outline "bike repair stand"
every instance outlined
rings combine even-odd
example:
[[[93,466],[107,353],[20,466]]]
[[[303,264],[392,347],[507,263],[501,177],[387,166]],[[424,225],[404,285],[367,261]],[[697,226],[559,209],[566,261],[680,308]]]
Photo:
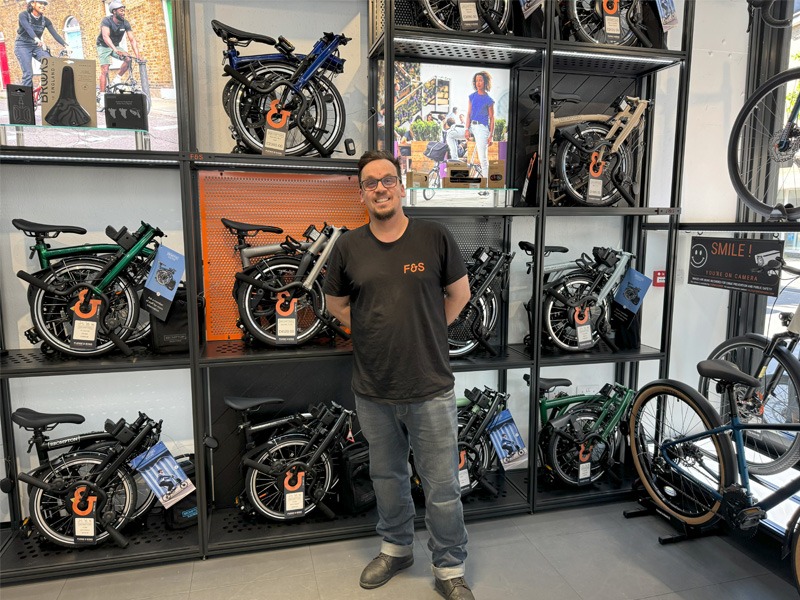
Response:
[[[642,507],[623,511],[623,516],[628,519],[651,515],[659,515],[668,521],[678,533],[671,535],[658,537],[659,544],[666,545],[718,534],[721,530],[720,524],[721,520],[711,519],[717,523],[701,526],[689,525],[664,511],[660,510],[642,488],[638,479],[634,484],[634,492],[638,495],[637,502]]]

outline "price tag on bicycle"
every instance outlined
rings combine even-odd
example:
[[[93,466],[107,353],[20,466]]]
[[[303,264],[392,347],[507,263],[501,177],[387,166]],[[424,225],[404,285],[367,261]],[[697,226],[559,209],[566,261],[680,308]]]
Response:
[[[459,0],[459,10],[461,21],[461,30],[477,30],[480,24],[480,19],[477,8],[477,4],[475,0]]]
[[[97,499],[95,495],[86,494],[86,486],[80,486],[75,489],[72,496],[69,500],[70,509],[73,515],[73,536],[76,545],[96,545],[96,523],[95,506]]]
[[[459,483],[462,490],[469,490],[471,486],[471,482],[469,472],[469,467],[466,458],[466,450],[460,450],[459,455],[459,471],[458,473]]]
[[[579,464],[578,467],[578,481],[579,485],[585,484],[590,482],[591,478],[592,462],[591,463],[592,453],[592,446],[585,443],[581,443],[578,453]]]
[[[291,294],[287,290],[277,294],[275,309],[276,315],[276,345],[297,345],[297,298],[290,298]]]
[[[619,14],[619,0],[602,0],[601,4],[603,9],[604,27],[607,39],[607,43],[612,44],[619,44],[622,38],[621,21]]]
[[[607,161],[601,160],[599,152],[592,152],[591,159],[588,170],[588,176],[586,194],[586,200],[588,204],[599,204],[602,202],[604,185],[605,181],[604,174],[604,168]]]
[[[591,308],[578,306],[574,310],[573,318],[575,323],[576,336],[579,349],[589,349],[594,345],[592,333],[591,319]]]
[[[71,349],[90,350],[95,349],[97,345],[97,335],[99,323],[99,318],[101,299],[92,299],[85,301],[88,290],[84,289],[79,294],[75,304],[70,308],[73,312],[72,335],[70,341],[70,345]]]
[[[278,108],[278,99],[274,99],[270,104],[270,109],[265,116],[264,141],[262,155],[277,156],[284,156],[291,112],[286,110],[282,110]]]
[[[284,480],[284,513],[286,517],[297,517],[304,515],[305,499],[305,472],[295,467],[293,467],[285,473]]]

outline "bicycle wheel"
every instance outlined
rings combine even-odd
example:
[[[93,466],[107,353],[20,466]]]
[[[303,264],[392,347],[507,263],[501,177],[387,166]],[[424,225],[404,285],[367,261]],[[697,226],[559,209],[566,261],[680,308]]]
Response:
[[[439,168],[438,164],[430,170],[428,174],[428,188],[424,189],[422,193],[425,200],[430,200],[434,196],[436,188],[441,188],[441,180]]]
[[[449,357],[459,357],[467,355],[480,345],[473,332],[473,324],[477,324],[477,328],[481,331],[491,334],[495,326],[499,311],[497,298],[495,292],[490,288],[476,301],[477,309],[468,304],[456,320],[448,326]]]
[[[157,498],[139,472],[132,473],[136,488],[136,504],[129,520],[132,521],[139,520],[147,515],[156,503]],[[100,442],[91,445],[85,448],[85,452],[99,452],[104,454],[117,445],[117,441]]]
[[[279,297],[273,292],[268,292],[243,282],[238,286],[237,304],[240,317],[247,331],[264,343],[273,346],[277,345],[277,330],[276,305]],[[307,342],[320,332],[323,326],[316,313],[323,314],[325,310],[325,302],[320,278],[314,282],[312,291],[303,293],[297,297],[296,310],[297,327],[296,332],[296,343],[300,345]],[[296,281],[300,258],[285,256],[266,259],[257,265],[257,269],[252,272],[251,276],[264,282],[275,289]]]
[[[41,535],[53,543],[68,547],[75,547],[72,496],[47,492],[39,488],[33,487],[29,502],[30,514],[34,524]],[[121,467],[103,487],[108,499],[104,507],[96,512],[95,535],[97,545],[104,542],[110,537],[100,523],[100,515],[109,512],[114,513],[110,524],[117,530],[121,529],[130,519],[136,504],[136,486],[129,472]],[[105,458],[94,453],[76,453],[55,461],[47,471],[41,474],[41,478],[46,484],[61,479],[67,492],[73,483],[83,480],[94,481],[97,477],[96,468]]]
[[[755,397],[748,397],[746,386],[738,385],[734,386],[734,396],[741,423],[763,423],[767,424],[800,423],[800,364],[784,349],[778,350],[767,362],[766,367],[757,372],[764,358],[769,341],[761,336],[747,335],[726,340],[712,351],[708,359],[723,359],[732,362],[745,372],[759,378],[760,386],[755,392]],[[770,431],[742,430],[746,462],[751,473],[767,475],[779,472],[794,465],[800,457],[800,437],[796,431]],[[720,415],[724,424],[730,423],[730,405],[716,389],[716,383],[701,376],[697,390],[705,396]]]
[[[325,76],[317,74],[303,87],[302,92],[307,104],[307,109],[302,117],[302,124],[329,155],[340,141],[344,131],[345,121],[344,103],[337,89]],[[280,97],[287,88],[284,84],[269,94],[261,94],[237,83],[230,93],[227,113],[237,134],[248,148],[255,153],[262,153],[266,122],[266,115],[272,101]],[[281,79],[290,79],[294,73],[295,66],[278,60],[256,66],[248,77],[267,86]],[[295,113],[289,119],[285,155],[319,155],[317,151],[300,131]],[[293,110],[300,108],[296,99],[287,103],[286,109]]]
[[[459,413],[458,418],[458,442],[459,456],[461,451],[465,451],[465,458],[470,480],[470,485],[461,489],[461,495],[465,496],[472,492],[480,483],[479,479],[488,472],[496,456],[488,434],[484,433],[471,446],[466,440],[474,439],[475,425],[469,431],[465,431],[469,418],[468,413]]]
[[[752,210],[761,215],[770,216],[777,204],[793,203],[792,194],[800,184],[800,133],[796,114],[792,115],[800,99],[800,67],[776,75],[759,87],[745,103],[734,122],[728,146],[728,170],[733,185],[740,199]],[[789,218],[800,219],[800,206],[786,210]]]
[[[627,143],[623,143],[616,154],[608,154],[605,159],[603,188],[600,200],[596,202],[587,201],[586,195],[589,178],[589,168],[591,161],[591,153],[581,150],[567,140],[562,140],[556,147],[555,169],[557,178],[561,181],[564,190],[573,201],[586,206],[610,206],[621,200],[622,196],[612,181],[611,176],[619,163],[622,173],[629,173],[633,166],[633,161]],[[597,148],[605,139],[609,131],[609,126],[598,123],[583,123],[578,125],[577,137],[589,148]],[[624,175],[625,179],[633,179]]]
[[[595,44],[611,44],[605,28],[602,5],[603,0],[568,0],[567,7],[570,20],[578,40]],[[615,45],[630,46],[637,44],[637,38],[628,26],[627,15],[633,0],[622,0],[619,4],[620,30],[620,41]]]
[[[597,306],[589,306],[590,315],[587,322],[591,327],[591,346],[586,348],[579,347],[575,312],[576,308],[568,306],[551,294],[546,294],[544,306],[544,320],[545,336],[559,348],[566,351],[583,351],[595,346],[600,340],[599,329],[608,327],[608,299],[603,300],[602,304]],[[594,281],[591,277],[581,274],[564,276],[554,288],[559,294],[570,300],[585,299],[589,290],[593,288]]]
[[[793,535],[791,553],[791,559],[793,579],[797,590],[800,594],[800,528],[795,528]]]
[[[630,420],[630,445],[635,466],[641,482],[656,505],[679,520],[691,525],[702,525],[714,519],[721,503],[711,492],[721,494],[736,478],[735,461],[730,441],[725,434],[717,434],[689,442],[680,442],[663,450],[662,444],[721,426],[720,418],[708,402],[696,391],[684,384],[670,380],[661,380],[649,384],[640,390],[633,402]],[[675,470],[666,459],[665,454],[689,475]]]
[[[461,16],[457,2],[450,0],[422,0],[422,10],[433,26],[439,29],[461,31]],[[510,7],[508,0],[478,0],[489,15],[501,30],[505,30],[509,19]],[[472,31],[484,32],[490,29],[485,20],[481,19],[478,28]]]
[[[564,435],[560,435],[557,431],[553,431],[548,444],[548,460],[558,478],[564,483],[570,486],[577,486],[596,482],[605,474],[610,458],[616,454],[621,444],[621,436],[617,428],[609,440],[595,441],[591,447],[591,467],[589,477],[584,480],[579,478],[581,462],[580,455],[584,448],[573,440],[578,436],[582,437],[592,429],[596,424],[601,411],[583,404],[568,411],[572,418],[563,430]]]
[[[258,512],[271,519],[282,521],[287,519],[285,513],[284,484],[285,470],[288,465],[296,461],[307,461],[316,450],[313,446],[307,453],[303,454],[303,449],[308,443],[308,438],[300,435],[288,435],[275,438],[269,442],[265,450],[255,457],[255,461],[273,470],[274,474],[268,475],[249,467],[246,474],[246,492],[251,503]],[[304,474],[304,516],[313,511],[316,506],[314,498],[323,498],[333,485],[332,462],[327,452],[323,452],[314,466]]]
[[[98,328],[96,348],[92,349],[74,349],[70,347],[73,327],[73,313],[72,308],[77,301],[77,293],[68,298],[57,296],[36,287],[28,298],[34,327],[39,336],[54,349],[68,355],[80,357],[99,356],[114,349],[114,343]],[[124,275],[119,275],[104,292],[110,301],[105,317],[105,325],[121,339],[126,341],[137,327],[139,320],[139,300],[133,285]],[[61,262],[51,266],[52,275],[47,276],[48,283],[61,284],[66,288],[80,282],[99,282],[102,263],[88,258]]]

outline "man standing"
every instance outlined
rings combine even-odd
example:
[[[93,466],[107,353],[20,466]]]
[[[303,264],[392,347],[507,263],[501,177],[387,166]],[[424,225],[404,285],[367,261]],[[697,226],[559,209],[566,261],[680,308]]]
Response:
[[[386,583],[399,571],[413,565],[414,515],[408,468],[409,447],[413,447],[414,459],[426,496],[426,517],[436,590],[448,600],[475,599],[464,579],[467,536],[464,524],[458,477],[457,418],[453,376],[448,357],[447,324],[456,319],[471,295],[463,258],[450,233],[438,223],[408,218],[401,207],[405,192],[398,160],[386,152],[372,151],[363,154],[358,165],[361,196],[371,222],[344,235],[332,253],[324,287],[329,312],[352,330],[354,354],[353,387],[359,421],[370,448],[370,473],[376,493],[379,519],[376,531],[383,537],[380,553],[362,572],[359,585],[370,590]]]
[[[125,6],[119,0],[114,0],[109,5],[110,16],[105,16],[101,22],[100,32],[97,38],[97,45],[98,61],[101,69],[99,80],[100,95],[98,100],[102,107],[102,101],[108,82],[109,67],[113,58],[124,61],[113,82],[115,84],[120,83],[123,75],[127,72],[130,67],[131,59],[130,55],[119,47],[123,37],[127,36],[131,51],[136,58],[140,60],[140,52],[130,22],[125,19]]]

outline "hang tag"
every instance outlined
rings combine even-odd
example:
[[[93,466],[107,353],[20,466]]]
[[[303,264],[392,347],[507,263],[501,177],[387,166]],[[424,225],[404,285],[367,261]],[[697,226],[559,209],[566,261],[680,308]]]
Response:
[[[73,522],[74,540],[77,545],[94,545],[96,542],[96,519],[94,513],[93,513],[88,516],[83,517],[75,516],[73,518]]]
[[[276,98],[270,105],[270,109],[265,115],[265,129],[262,155],[277,156],[285,156],[285,151],[286,141],[289,124],[290,111],[277,109],[278,101]]]
[[[479,28],[480,23],[480,19],[477,8],[477,4],[475,0],[459,0],[459,10],[461,21],[461,30],[475,30]]]
[[[591,324],[589,322],[576,326],[576,331],[578,346],[581,349],[589,349],[594,345],[593,340]]]
[[[80,293],[75,303],[71,308],[73,312],[72,335],[70,342],[71,349],[86,350],[95,349],[97,344],[97,335],[99,324],[99,317],[101,300],[97,299],[90,300],[88,309],[84,310],[83,301],[88,291],[83,289]]]
[[[469,473],[469,469],[468,464],[466,458],[466,450],[461,450],[459,456],[459,471],[458,473],[459,483],[462,490],[469,489],[471,486],[471,481]]]
[[[578,480],[579,484],[589,483],[591,476],[592,463],[590,459],[588,462],[580,462],[578,470]]]
[[[297,298],[291,299],[286,307],[286,302],[290,296],[289,292],[284,291],[279,293],[277,297],[275,310],[276,320],[276,345],[297,345],[297,317],[296,312]]]
[[[598,204],[602,202],[604,185],[605,181],[604,174],[606,162],[601,160],[598,152],[592,152],[591,159],[588,170],[588,176],[586,192],[586,199],[587,203]]]
[[[287,472],[284,481],[284,513],[286,517],[296,517],[303,516],[305,504],[305,474],[302,470],[295,473]]]
[[[619,0],[601,0],[601,4],[603,8],[604,28],[606,34],[607,42],[611,44],[619,44],[622,36],[621,27],[621,22],[619,14]]]
[[[96,542],[96,521],[95,508],[97,497],[89,494],[84,500],[83,495],[86,490],[84,486],[74,489],[73,496],[66,499],[70,503],[70,507],[73,517],[73,535],[76,545],[94,545]]]

